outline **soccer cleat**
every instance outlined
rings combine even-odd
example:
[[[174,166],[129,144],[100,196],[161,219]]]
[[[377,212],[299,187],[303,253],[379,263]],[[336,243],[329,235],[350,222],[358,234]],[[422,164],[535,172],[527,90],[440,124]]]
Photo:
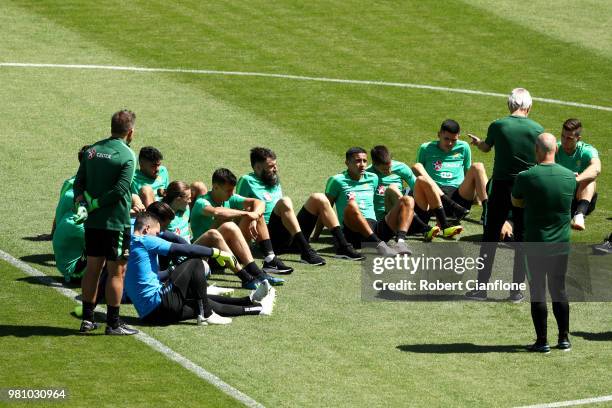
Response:
[[[275,303],[276,297],[276,293],[274,288],[270,288],[270,290],[266,297],[265,297],[259,302],[255,302],[260,304],[262,308],[259,314],[262,315],[270,316],[272,313]]]
[[[235,291],[233,290],[235,289],[218,287],[213,284],[207,287],[207,294],[212,295],[217,295],[228,296]]]
[[[483,290],[472,290],[465,293],[466,298],[473,300],[482,301],[487,300],[487,292]]]
[[[86,334],[97,329],[100,325],[98,323],[86,320],[82,320],[81,325],[79,331],[80,334]]]
[[[555,348],[564,351],[570,351],[571,349],[571,344],[568,338],[564,339],[559,339],[558,343]]]
[[[519,291],[512,291],[508,297],[507,300],[513,303],[519,303],[523,301],[524,299],[524,295]]]
[[[403,255],[412,255],[413,252],[411,248],[403,241],[399,242],[397,242],[394,248],[397,252],[398,254]]]
[[[280,260],[276,255],[269,263],[264,260],[263,264],[262,269],[265,273],[290,274],[294,271],[294,269],[284,264],[282,260]]]
[[[249,296],[252,302],[259,302],[268,295],[268,294],[271,288],[272,290],[270,283],[266,280],[264,280],[255,290],[251,292]]]
[[[384,256],[394,256],[398,254],[398,252],[394,249],[390,247],[383,241],[382,241],[377,245],[376,249],[379,255]]]
[[[204,317],[200,315],[197,317],[197,321],[198,325],[225,325],[233,323],[231,318],[221,316],[212,311],[212,313],[208,318],[204,318]]]
[[[301,262],[306,263],[311,265],[320,266],[325,265],[325,260],[311,247],[306,250],[306,252],[301,254]]]
[[[460,225],[456,225],[454,226],[450,226],[442,230],[442,236],[445,238],[450,238],[455,236],[463,232],[463,227]]]
[[[264,275],[260,277],[260,280],[269,282],[270,285],[275,286],[281,286],[284,284],[285,280],[281,278],[275,277],[272,276],[267,274],[262,274]]]
[[[128,327],[125,323],[121,322],[120,322],[118,326],[114,328],[108,325],[106,326],[105,333],[107,335],[134,335],[139,333],[139,331],[135,329]]]
[[[538,344],[537,342],[531,345],[527,346],[526,347],[527,351],[532,352],[536,352],[546,354],[550,353],[550,347],[547,343],[543,344]]]
[[[252,290],[256,290],[261,283],[262,283],[259,279],[255,278],[254,278],[249,281],[245,282],[242,282],[242,288]]]
[[[335,258],[351,260],[355,261],[359,261],[365,259],[365,256],[355,250],[353,246],[349,242],[349,244],[343,246],[339,246],[334,257]]]
[[[612,254],[612,245],[611,241],[607,240],[604,243],[597,245],[592,246],[594,254],[601,255],[603,255]]]
[[[431,242],[433,239],[434,238],[439,235],[440,231],[441,233],[440,227],[436,226],[430,228],[430,230],[424,233],[424,241],[427,242]]]
[[[585,230],[585,223],[584,214],[580,213],[576,213],[572,219],[571,222],[571,228],[578,231],[582,231]]]

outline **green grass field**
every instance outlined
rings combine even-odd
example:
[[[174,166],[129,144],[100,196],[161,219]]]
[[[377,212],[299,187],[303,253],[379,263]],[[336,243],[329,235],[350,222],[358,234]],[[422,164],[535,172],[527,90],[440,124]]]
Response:
[[[612,18],[612,3],[591,1],[525,2],[492,1],[320,2],[212,2],[184,1],[174,5],[164,1],[103,2],[6,0],[0,3],[0,62],[103,65],[236,71],[431,85],[507,94],[513,87],[524,86],[536,97],[612,107],[612,37],[606,28]],[[107,136],[110,114],[126,106],[138,114],[134,151],[148,144],[161,149],[172,179],[209,181],[212,170],[224,165],[239,175],[249,171],[248,150],[257,144],[273,148],[279,156],[284,191],[300,206],[309,193],[323,190],[327,177],[344,169],[344,151],[352,145],[388,144],[396,159],[413,163],[418,145],[434,137],[442,120],[449,117],[459,121],[464,131],[484,135],[490,121],[507,114],[504,98],[398,87],[226,75],[12,67],[0,66],[0,173],[3,185],[0,231],[0,249],[57,278],[50,242],[34,238],[49,231],[61,182],[75,173],[79,147]],[[310,268],[286,257],[297,269],[280,291],[274,315],[268,318],[237,318],[230,327],[198,327],[188,324],[142,330],[266,406],[514,406],[611,395],[612,307],[609,303],[572,304],[573,351],[545,356],[526,354],[519,347],[533,340],[528,304],[489,303],[361,302],[360,266],[330,259],[325,268]],[[82,338],[75,335],[79,321],[69,315],[74,303],[4,262],[0,262],[0,345],[5,355],[0,362],[0,387],[68,387],[71,405],[165,406],[181,400],[185,405],[230,406],[234,401],[178,365],[134,339]],[[587,218],[587,231],[572,234],[573,242],[598,242],[612,230],[609,124],[612,112],[535,101],[531,117],[558,136],[563,120],[578,116],[585,126],[584,139],[598,148],[603,165],[597,210]],[[474,152],[475,160],[484,162],[490,175],[494,155]],[[467,222],[466,238],[479,236],[482,227]],[[549,335],[553,342],[557,332],[550,313]],[[326,241],[315,245],[328,255]],[[136,316],[129,305],[121,313]]]

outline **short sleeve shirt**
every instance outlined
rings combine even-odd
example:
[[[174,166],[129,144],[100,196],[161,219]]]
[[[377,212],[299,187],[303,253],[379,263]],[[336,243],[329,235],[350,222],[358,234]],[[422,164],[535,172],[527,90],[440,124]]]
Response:
[[[457,188],[464,181],[465,173],[471,166],[471,151],[468,143],[460,140],[453,147],[450,151],[446,152],[438,147],[438,141],[434,141],[422,144],[419,149],[417,155],[417,162],[422,164],[429,176],[440,186],[449,186]]]
[[[573,154],[569,155],[563,150],[560,142],[557,143],[558,149],[555,157],[555,161],[564,167],[576,173],[581,173],[590,165],[592,158],[598,158],[598,151],[591,145],[580,141],[576,144],[576,148]]]
[[[242,210],[244,207],[245,197],[234,193],[228,200],[221,203],[215,202],[212,198],[212,191],[209,191],[207,194],[199,196],[195,202],[192,210],[190,223],[192,232],[194,237],[199,237],[204,233],[210,229],[214,222],[214,217],[204,213],[204,209],[208,206],[229,208],[237,210]]]
[[[374,206],[377,221],[383,219],[385,215],[385,200],[384,198],[386,190],[389,186],[396,186],[401,191],[404,186],[404,181],[412,190],[416,181],[416,177],[410,168],[405,163],[393,160],[391,163],[391,174],[387,175],[381,173],[372,165],[365,170],[378,176],[379,180],[374,197]]]
[[[184,211],[175,211],[175,217],[172,221],[167,228],[168,231],[173,232],[180,236],[189,242],[191,242],[192,236],[189,224],[190,214],[190,209],[188,205]]]
[[[253,172],[241,177],[237,184],[236,193],[244,197],[259,199],[265,203],[264,220],[268,223],[273,210],[276,204],[283,196],[282,189],[280,183],[274,186],[268,186],[265,184]]]
[[[355,200],[363,216],[367,219],[376,220],[376,216],[374,208],[374,195],[379,183],[378,177],[376,174],[366,171],[359,180],[353,180],[350,176],[347,170],[329,178],[326,186],[325,193],[335,199],[339,221],[342,225],[344,211],[349,201]]]
[[[140,169],[136,169],[131,185],[131,190],[133,194],[139,194],[140,190],[145,186],[150,186],[154,193],[157,201],[162,200],[158,193],[159,189],[167,189],[169,182],[169,174],[167,168],[164,166],[160,166],[158,174],[156,178],[151,178],[142,173]]]

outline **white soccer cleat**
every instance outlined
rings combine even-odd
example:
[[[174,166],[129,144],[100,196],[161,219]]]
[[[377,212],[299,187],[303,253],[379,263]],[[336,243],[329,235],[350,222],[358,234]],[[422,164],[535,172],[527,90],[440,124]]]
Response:
[[[218,287],[214,285],[211,285],[207,287],[207,294],[211,295],[215,295],[228,296],[235,291],[231,288],[226,288]]]
[[[265,297],[259,302],[257,302],[261,305],[262,309],[259,314],[262,315],[270,316],[272,313],[275,303],[276,297],[276,293],[274,288],[270,288],[270,289],[266,297]]]
[[[225,325],[233,323],[231,318],[221,316],[217,314],[213,311],[211,315],[208,318],[204,318],[204,322],[209,325]],[[203,316],[198,316],[201,317]],[[199,317],[198,320],[199,322]]]
[[[264,299],[272,288],[268,280],[264,280],[257,288],[257,289],[251,292],[249,296],[252,302],[260,303],[262,299]]]
[[[585,230],[585,222],[584,215],[581,213],[576,213],[571,222],[571,228],[575,230],[581,231]]]
[[[208,325],[208,324],[205,317],[201,315],[198,315],[197,318],[197,325],[201,326],[205,326]]]

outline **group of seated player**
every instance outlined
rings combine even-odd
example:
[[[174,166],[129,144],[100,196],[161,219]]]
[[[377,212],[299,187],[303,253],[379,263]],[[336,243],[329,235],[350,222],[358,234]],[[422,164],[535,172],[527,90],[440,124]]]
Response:
[[[483,163],[472,163],[470,145],[460,139],[460,125],[450,118],[442,123],[436,140],[422,144],[418,150],[416,163],[412,167],[394,159],[386,146],[379,145],[371,148],[369,165],[367,150],[352,146],[345,154],[346,170],[329,178],[324,193],[311,193],[296,214],[292,200],[282,192],[276,154],[268,148],[258,147],[251,149],[250,160],[253,171],[238,179],[227,167],[214,170],[210,191],[203,182],[170,181],[168,169],[162,165],[163,154],[155,147],[143,147],[138,154],[139,166],[132,181],[132,210],[134,226],[125,287],[140,316],[146,320],[159,300],[152,301],[146,293],[157,293],[171,273],[183,273],[191,278],[176,291],[198,293],[197,300],[207,295],[211,301],[204,305],[166,304],[173,317],[191,318],[204,311],[204,319],[214,317],[204,323],[229,323],[227,317],[242,314],[271,314],[275,294],[272,286],[283,285],[284,279],[270,274],[290,274],[293,270],[277,256],[289,252],[299,253],[301,262],[311,265],[325,265],[325,261],[310,245],[311,239],[317,239],[323,228],[328,228],[333,238],[336,258],[359,261],[364,258],[359,250],[364,242],[372,243],[380,255],[411,254],[405,238],[409,234],[419,234],[428,242],[439,236],[449,238],[462,233],[463,229],[459,222],[468,214],[474,201],[487,206],[487,175]],[[572,118],[564,123],[557,156],[557,162],[577,172],[577,188],[572,227],[581,231],[585,228],[584,217],[592,211],[596,201],[595,178],[601,169],[596,149],[580,140],[581,123]],[[73,220],[73,176],[62,187],[54,221],[53,245],[57,266],[67,280],[80,278],[85,268],[83,226]],[[253,291],[247,299],[220,298],[206,292],[205,277],[209,265],[213,271],[227,266],[241,281],[242,287]],[[251,251],[250,242],[255,242],[263,255],[263,266],[257,265]],[[168,316],[156,313],[157,320],[168,320]],[[432,226],[429,222],[432,214],[437,222]],[[196,260],[203,257],[208,259],[208,264]],[[87,145],[78,153],[81,159]],[[511,235],[506,227],[501,233]]]

